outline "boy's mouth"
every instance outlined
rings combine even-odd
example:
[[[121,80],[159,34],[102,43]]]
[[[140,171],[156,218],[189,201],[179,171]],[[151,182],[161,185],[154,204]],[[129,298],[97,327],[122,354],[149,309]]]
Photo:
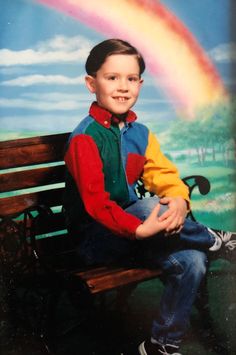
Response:
[[[120,102],[124,102],[128,100],[130,98],[126,97],[117,96],[112,98]]]

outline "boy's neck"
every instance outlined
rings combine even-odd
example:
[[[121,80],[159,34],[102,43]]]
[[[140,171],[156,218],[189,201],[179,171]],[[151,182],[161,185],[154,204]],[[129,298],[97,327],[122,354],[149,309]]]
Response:
[[[121,121],[125,122],[126,120],[126,119],[128,112],[126,112],[122,114],[114,114],[112,115],[118,118],[121,123]]]
[[[119,124],[119,127],[122,123],[122,127],[126,121],[126,119],[128,114],[127,112],[123,114],[112,114],[112,121],[115,123]]]
[[[119,129],[121,130],[124,126],[125,125],[124,121],[120,121],[118,125],[119,125]]]

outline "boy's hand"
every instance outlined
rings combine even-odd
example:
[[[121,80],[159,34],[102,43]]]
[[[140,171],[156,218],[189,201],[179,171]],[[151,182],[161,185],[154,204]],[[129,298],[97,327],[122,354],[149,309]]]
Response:
[[[180,232],[183,226],[187,213],[187,202],[181,197],[166,197],[161,199],[160,198],[160,203],[163,204],[168,205],[168,210],[163,213],[159,218],[159,221],[162,222],[167,221],[168,225],[166,229],[166,235],[170,235],[175,234]]]
[[[136,230],[136,239],[143,239],[151,237],[162,231],[166,231],[167,228],[169,223],[168,219],[165,219],[161,222],[159,217],[158,219],[158,215],[160,208],[160,204],[157,204],[148,217]]]

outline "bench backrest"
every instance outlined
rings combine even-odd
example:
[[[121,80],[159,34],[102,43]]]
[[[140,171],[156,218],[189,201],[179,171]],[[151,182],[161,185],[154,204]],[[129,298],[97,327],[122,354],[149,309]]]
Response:
[[[12,140],[0,142],[0,167],[1,171],[0,178],[0,218],[16,218],[20,220],[22,212],[26,210],[33,210],[39,206],[46,206],[52,208],[54,213],[53,218],[54,223],[42,223],[38,231],[39,234],[54,233],[59,232],[65,228],[64,220],[61,213],[62,200],[64,189],[64,183],[65,167],[63,157],[66,143],[70,133],[63,133],[44,136]],[[200,193],[206,195],[210,189],[209,181],[205,178],[200,176],[190,176],[182,180],[190,186],[190,196],[194,187],[198,186]],[[145,192],[140,184],[138,192],[143,196]]]
[[[64,179],[65,167],[63,159],[64,148],[70,133],[59,134],[14,140],[0,142],[0,167],[1,171],[0,178],[0,190],[1,194],[0,203],[0,215],[2,218],[13,217],[17,217],[21,218],[21,213],[27,209],[32,209],[43,204],[58,210],[58,217],[54,227],[56,231],[65,227],[59,222],[63,220],[60,213],[64,188]],[[41,233],[46,233],[49,231],[43,229],[48,227],[46,225],[42,227]]]

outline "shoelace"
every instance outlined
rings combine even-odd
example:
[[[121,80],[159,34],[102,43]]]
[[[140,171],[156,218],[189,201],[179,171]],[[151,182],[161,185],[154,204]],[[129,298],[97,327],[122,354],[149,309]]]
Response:
[[[231,240],[232,234],[234,233],[228,232],[224,232],[222,231],[218,234],[219,236],[225,244],[225,245],[231,252],[236,246],[236,238],[235,240]]]
[[[235,249],[236,247],[236,240],[231,240],[224,245],[231,251]]]
[[[179,353],[173,353],[171,354],[165,351],[163,351],[159,350],[160,353],[164,355],[183,355]]]
[[[162,345],[163,349],[164,350],[159,349],[159,352],[164,355],[183,355],[179,353],[175,353],[169,354],[171,353],[167,352],[166,347]],[[169,347],[178,349],[178,346],[166,344],[166,346],[170,346]]]

